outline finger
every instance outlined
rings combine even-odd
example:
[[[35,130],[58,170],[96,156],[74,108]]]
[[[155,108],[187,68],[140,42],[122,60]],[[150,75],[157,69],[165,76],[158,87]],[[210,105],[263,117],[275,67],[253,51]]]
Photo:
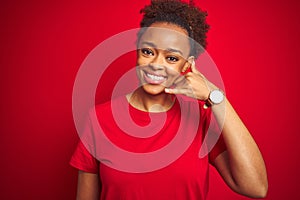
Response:
[[[191,64],[190,63],[186,63],[188,64],[185,64],[181,72],[184,73],[185,72],[190,68]]]
[[[185,78],[188,79],[188,78],[193,76],[195,74],[193,72],[189,72],[185,74]]]
[[[189,56],[191,57],[187,58],[187,61],[184,66],[182,70],[182,73],[186,72],[187,70],[190,71],[191,71],[191,66],[194,61],[195,57],[193,56]]]
[[[176,94],[183,95],[197,99],[197,98],[195,94],[191,88],[172,88],[174,89],[165,88],[165,92],[171,94]]]
[[[186,95],[190,93],[190,89],[184,88],[172,88],[174,89],[169,88],[165,88],[165,92],[171,94],[182,94]]]
[[[198,75],[201,76],[205,81],[206,79],[206,78],[202,73],[197,70],[196,72],[189,72],[185,74],[185,76],[189,81],[189,78],[196,76],[194,75]]]
[[[193,59],[191,66],[191,71],[195,73],[201,73],[197,70],[195,62]]]

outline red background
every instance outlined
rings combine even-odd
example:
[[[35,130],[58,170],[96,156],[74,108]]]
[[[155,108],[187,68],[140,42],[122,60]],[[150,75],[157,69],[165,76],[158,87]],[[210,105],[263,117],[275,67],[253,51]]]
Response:
[[[1,89],[0,164],[0,199],[41,199],[46,200],[75,199],[77,172],[67,164],[78,140],[72,117],[72,89],[76,73],[85,57],[94,47],[107,38],[122,31],[137,27],[140,17],[138,13],[140,8],[148,2],[139,0],[119,1],[31,1],[0,1],[0,48],[0,85]],[[260,147],[267,165],[269,180],[269,191],[267,199],[277,200],[288,199],[299,199],[299,152],[298,140],[300,139],[298,127],[299,120],[298,116],[299,108],[298,98],[299,86],[298,70],[299,64],[299,38],[300,34],[299,17],[300,3],[295,0],[262,1],[258,0],[247,1],[197,0],[198,4],[209,13],[208,21],[211,25],[208,41],[208,51],[218,66],[225,83],[227,95],[250,130]],[[213,169],[211,175],[209,199],[248,199],[235,194],[229,190]],[[111,89],[111,82],[121,73],[114,70],[115,75],[106,80],[107,89],[99,96],[100,100],[105,100]]]

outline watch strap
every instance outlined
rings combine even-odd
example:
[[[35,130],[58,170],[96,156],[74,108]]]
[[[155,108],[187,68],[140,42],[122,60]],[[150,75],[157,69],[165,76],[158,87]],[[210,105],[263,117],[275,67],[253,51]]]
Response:
[[[210,100],[209,96],[207,100],[205,100],[204,106],[203,104],[204,109],[206,109],[212,106],[213,104],[214,103]]]

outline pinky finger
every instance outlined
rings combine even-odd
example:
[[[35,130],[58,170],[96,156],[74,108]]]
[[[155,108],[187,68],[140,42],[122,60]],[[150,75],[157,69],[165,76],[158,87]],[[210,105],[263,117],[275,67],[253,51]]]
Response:
[[[174,89],[165,88],[165,92],[171,94],[182,94],[186,95],[190,93],[190,89],[182,88],[178,89],[180,88],[172,88]]]

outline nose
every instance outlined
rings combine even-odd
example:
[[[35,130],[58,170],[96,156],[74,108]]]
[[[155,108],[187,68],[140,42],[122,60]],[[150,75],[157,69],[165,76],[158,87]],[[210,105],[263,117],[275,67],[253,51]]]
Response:
[[[150,64],[149,64],[152,69],[155,70],[162,70],[166,67],[164,67],[164,63],[163,58],[165,58],[161,55],[160,54],[156,55],[151,61]]]

